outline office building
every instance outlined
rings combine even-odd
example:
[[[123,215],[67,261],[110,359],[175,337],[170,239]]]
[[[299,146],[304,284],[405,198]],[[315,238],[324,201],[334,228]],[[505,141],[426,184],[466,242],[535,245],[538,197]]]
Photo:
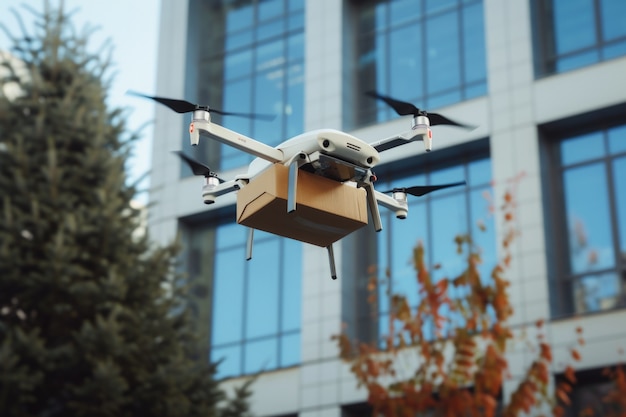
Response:
[[[418,239],[425,244],[429,265],[442,264],[435,277],[452,276],[463,268],[452,241],[457,233],[471,233],[483,249],[485,274],[496,261],[503,234],[499,224],[499,199],[512,179],[518,178],[516,220],[520,233],[513,246],[513,266],[507,274],[514,313],[510,324],[519,332],[541,319],[547,320],[547,340],[554,345],[554,375],[563,371],[579,326],[583,328],[586,342],[578,368],[586,371],[577,389],[583,389],[602,368],[624,360],[619,351],[626,346],[626,100],[626,3],[621,0],[564,1],[560,0],[371,0],[162,0],[161,24],[156,95],[192,100],[228,111],[278,114],[272,122],[215,115],[213,121],[273,146],[304,131],[323,128],[341,129],[369,143],[410,129],[410,120],[364,94],[371,89],[477,127],[474,131],[447,126],[434,126],[433,151],[427,154],[420,142],[386,150],[376,171],[378,189],[466,180],[468,184],[411,199],[408,219],[399,220],[383,208],[383,231],[375,233],[368,226],[334,245],[339,279],[331,281],[325,249],[257,232],[252,260],[246,262],[246,229],[235,222],[235,194],[223,195],[214,205],[204,206],[201,196],[202,178],[196,177],[170,151],[181,149],[212,167],[224,179],[245,172],[251,156],[206,138],[192,150],[187,131],[190,119],[157,105],[151,184],[149,228],[153,238],[166,244],[180,235],[185,248],[182,265],[192,284],[194,314],[204,327],[212,361],[223,358],[218,374],[228,386],[246,376],[263,371],[254,386],[253,411],[258,416],[288,415],[338,417],[367,398],[343,363],[331,338],[345,323],[354,334],[366,338],[377,334],[379,324],[367,312],[367,277],[372,268],[392,274],[394,290],[415,294],[414,272],[408,260]],[[514,378],[522,375],[535,356],[521,341],[513,345],[508,359]],[[380,317],[384,318],[389,305],[380,294]],[[495,213],[490,215],[487,194],[495,197]],[[506,382],[503,396],[506,402],[514,381]],[[480,234],[476,222],[484,222],[488,231]]]

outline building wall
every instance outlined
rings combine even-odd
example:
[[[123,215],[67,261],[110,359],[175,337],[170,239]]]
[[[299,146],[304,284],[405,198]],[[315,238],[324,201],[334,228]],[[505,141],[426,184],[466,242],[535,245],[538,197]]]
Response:
[[[445,127],[435,128],[434,150],[489,137],[496,201],[507,186],[507,180],[524,173],[517,192],[517,223],[521,232],[513,247],[513,264],[508,276],[511,282],[510,293],[515,313],[511,322],[519,339],[514,343],[509,357],[513,380],[506,383],[505,397],[536,355],[522,340],[524,334],[532,340],[536,320],[551,318],[548,275],[549,248],[545,237],[546,225],[539,129],[540,125],[621,103],[626,100],[626,56],[561,74],[538,79],[534,75],[531,10],[529,0],[484,0],[489,95],[463,102],[437,110],[452,118],[470,121],[480,127],[471,132]],[[366,399],[347,367],[338,360],[336,346],[330,338],[341,330],[341,275],[337,281],[330,280],[326,250],[303,244],[302,293],[301,366],[264,373],[255,384],[252,408],[257,416],[266,416],[298,413],[307,417],[340,417],[342,405],[362,402]],[[346,17],[343,2],[334,0],[306,0],[305,129],[342,128],[343,56],[347,51],[341,41]],[[201,181],[194,177],[180,179],[179,163],[171,157],[170,151],[180,148],[181,117],[157,105],[151,192],[150,233],[157,242],[168,242],[176,237],[178,219],[207,209],[199,197]],[[551,321],[546,329],[548,341],[555,346],[554,373],[562,371],[568,362],[577,327],[583,327],[586,344],[582,350],[583,360],[577,366],[582,369],[606,366],[623,360],[617,351],[626,346],[626,311],[618,310]],[[163,0],[156,95],[184,97],[186,36],[187,2]],[[406,129],[406,119],[398,119],[350,132],[366,141],[372,141]],[[385,152],[385,160],[390,162],[423,152],[420,146],[408,146]],[[231,195],[218,201],[212,209],[233,205],[235,196]],[[338,271],[342,271],[342,245],[335,244]],[[224,382],[226,388],[241,381],[236,379]],[[498,242],[502,237],[502,231],[498,230]]]

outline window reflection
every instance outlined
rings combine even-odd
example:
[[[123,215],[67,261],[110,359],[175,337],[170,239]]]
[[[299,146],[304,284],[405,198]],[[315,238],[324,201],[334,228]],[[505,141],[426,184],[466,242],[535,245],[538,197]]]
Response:
[[[626,54],[626,27],[622,18],[626,13],[626,3],[622,0],[535,0],[536,10],[535,19],[538,23],[539,35],[537,39],[540,43],[536,49],[541,52],[538,54],[540,75],[549,74],[567,71],[585,66]]]
[[[626,165],[626,125],[621,125],[585,134],[565,138],[556,144],[560,166],[563,218],[555,219],[565,237],[559,243],[566,256],[564,261],[554,260],[561,296],[558,314],[567,314],[605,310],[624,306],[624,297],[626,290],[622,277],[626,275]]]
[[[450,104],[486,93],[486,63],[483,16],[483,5],[481,0],[472,0],[461,2],[457,0],[436,1],[380,0],[368,2],[360,2],[353,0],[351,4],[356,16],[356,67],[356,86],[351,101],[362,101],[363,91],[376,90],[400,99],[419,103],[419,107],[432,108]],[[355,127],[377,121],[384,121],[396,115],[380,103],[364,106],[349,106]],[[354,67],[353,63],[346,63],[347,68]]]
[[[564,172],[564,186],[566,215],[569,227],[570,261],[570,267],[573,274],[613,267],[615,263],[612,241],[612,230],[608,196],[607,181],[603,164],[598,163],[570,169]]]
[[[611,309],[617,307],[622,290],[618,276],[613,273],[586,276],[578,280],[574,290],[574,296],[575,308],[577,313],[585,313]]]
[[[225,360],[218,367],[218,378],[237,376],[244,374],[294,365],[300,361],[301,275],[301,243],[258,231],[254,235],[253,259],[245,262],[247,229],[235,223],[203,224],[182,222],[182,228],[185,251],[183,257],[185,267],[192,279],[211,283],[212,293],[197,302],[209,303],[210,307],[202,307],[210,321],[210,339],[211,361]]]

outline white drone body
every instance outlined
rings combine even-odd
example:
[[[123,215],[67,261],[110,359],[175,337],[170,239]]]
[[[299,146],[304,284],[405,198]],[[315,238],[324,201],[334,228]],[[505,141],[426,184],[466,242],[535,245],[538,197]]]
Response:
[[[377,180],[372,170],[380,161],[380,152],[416,141],[423,141],[426,151],[432,150],[432,137],[431,124],[448,124],[467,127],[436,113],[428,115],[411,104],[393,99],[374,92],[367,92],[372,97],[384,101],[400,115],[413,115],[410,130],[369,144],[350,134],[332,129],[320,129],[301,134],[273,147],[212,122],[211,113],[249,117],[260,116],[237,113],[229,113],[190,103],[183,100],[149,96],[137,93],[133,94],[156,101],[179,113],[193,112],[189,129],[191,146],[199,145],[200,136],[205,136],[257,157],[249,165],[247,173],[228,181],[223,181],[205,165],[179,153],[190,165],[195,174],[205,176],[205,183],[202,190],[203,201],[207,204],[214,203],[217,197],[241,189],[272,164],[282,164],[288,167],[287,212],[296,211],[297,176],[300,169],[343,183],[349,182],[366,191],[367,203],[376,232],[382,230],[379,204],[393,211],[397,218],[404,219],[408,216],[407,194],[418,196],[443,188],[464,184],[464,182],[433,186],[417,186],[406,188],[398,188],[385,192],[375,191],[373,183]],[[332,277],[336,278],[332,244],[328,248]],[[253,229],[249,228],[247,258],[252,256]]]
[[[191,145],[198,145],[201,134],[258,157],[252,161],[246,174],[238,176],[234,180],[221,183],[214,178],[208,178],[203,191],[203,198],[206,204],[212,204],[218,196],[239,189],[272,163],[279,163],[289,166],[301,167],[308,164],[314,167],[323,163],[332,164],[332,168],[313,168],[318,174],[341,182],[353,181],[367,190],[375,178],[371,171],[380,161],[379,149],[384,150],[410,142],[423,141],[427,152],[432,149],[432,133],[426,116],[416,116],[411,130],[370,144],[350,134],[332,129],[323,129],[306,132],[287,140],[274,148],[261,142],[212,122],[208,111],[196,110],[189,128]],[[398,196],[391,198],[385,194],[376,191],[372,189],[377,201],[387,207],[395,211],[398,218],[405,218],[407,214],[406,197]],[[380,230],[379,216],[374,217],[376,229]],[[343,170],[338,169],[338,165],[343,165]]]

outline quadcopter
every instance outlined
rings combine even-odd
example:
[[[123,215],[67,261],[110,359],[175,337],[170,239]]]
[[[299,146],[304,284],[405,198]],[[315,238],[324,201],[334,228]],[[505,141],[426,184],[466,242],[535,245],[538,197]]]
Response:
[[[206,165],[180,152],[176,152],[190,167],[194,175],[203,176],[205,180],[202,190],[202,198],[205,204],[212,204],[222,195],[240,190],[272,164],[282,164],[288,168],[287,213],[296,212],[298,173],[302,170],[342,183],[350,183],[366,191],[366,203],[375,229],[378,233],[383,228],[378,205],[392,210],[398,219],[405,219],[408,214],[407,195],[422,196],[433,191],[466,184],[465,181],[436,185],[395,188],[382,192],[374,189],[374,182],[378,179],[372,170],[380,161],[380,153],[393,148],[418,141],[422,141],[427,152],[432,150],[432,125],[449,125],[470,129],[475,127],[459,123],[437,113],[428,113],[411,104],[372,91],[365,93],[374,99],[383,101],[401,116],[412,116],[410,130],[392,136],[373,143],[368,143],[350,134],[335,129],[322,129],[306,132],[289,139],[273,147],[212,122],[211,113],[232,116],[271,120],[273,116],[255,114],[227,112],[182,100],[147,95],[130,91],[130,94],[156,101],[178,113],[193,113],[189,129],[191,146],[199,145],[200,136],[205,136],[257,157],[250,164],[247,172],[227,181],[222,179]],[[327,247],[332,278],[337,279],[332,242]],[[253,228],[249,228],[246,250],[246,260],[252,259]]]

